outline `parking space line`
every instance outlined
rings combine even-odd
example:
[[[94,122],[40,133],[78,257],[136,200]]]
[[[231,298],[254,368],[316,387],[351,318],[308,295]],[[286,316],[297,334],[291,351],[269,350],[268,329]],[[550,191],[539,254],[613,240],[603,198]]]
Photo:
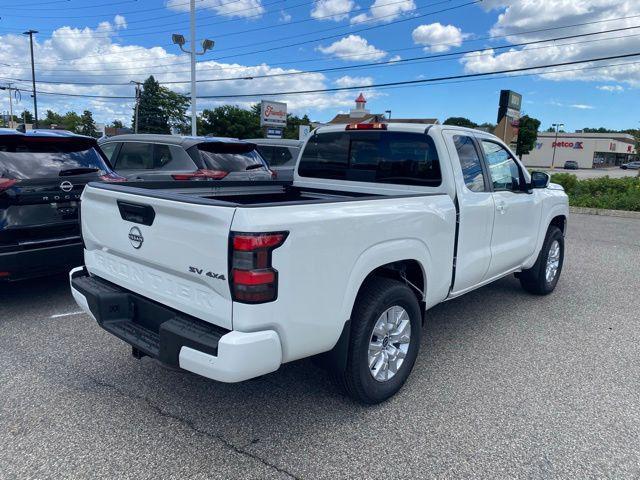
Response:
[[[73,311],[75,312],[71,312],[58,314],[51,315],[50,318],[57,318],[69,316],[76,315],[84,313],[83,311]]]

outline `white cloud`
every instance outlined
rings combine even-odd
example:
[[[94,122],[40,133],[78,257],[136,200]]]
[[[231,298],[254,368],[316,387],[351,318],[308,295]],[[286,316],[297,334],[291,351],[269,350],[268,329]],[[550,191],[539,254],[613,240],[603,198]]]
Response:
[[[595,87],[599,90],[609,92],[623,92],[625,88],[620,85],[603,85]]]
[[[334,81],[335,84],[340,87],[347,87],[368,86],[373,84],[373,78],[369,76],[365,77],[342,76]]]
[[[320,20],[328,20],[339,21],[348,18],[350,13],[355,6],[355,2],[352,0],[318,0],[315,5],[310,14],[314,18]]]
[[[235,17],[253,17],[258,16],[265,12],[261,0],[199,0],[197,3],[197,9],[207,9],[212,10],[221,15]],[[189,3],[182,0],[167,0],[166,4],[168,8],[176,11],[185,12],[189,12]]]
[[[585,104],[571,104],[570,107],[573,108],[583,110],[590,110],[595,109],[595,107],[591,105]]]
[[[114,24],[117,30],[118,29],[126,29],[127,27],[127,23],[125,17],[119,14],[114,17]]]
[[[111,24],[93,28],[59,28],[47,40],[42,34],[34,39],[35,56],[38,60],[37,73],[39,81],[38,108],[43,112],[49,109],[59,112],[93,110],[95,121],[109,123],[115,119],[131,124],[133,99],[111,99],[53,96],[45,92],[87,95],[133,97],[135,91],[128,81],[133,80],[144,81],[151,72],[161,82],[189,80],[189,58],[173,48],[170,52],[161,47],[124,46],[116,42],[117,33]],[[239,94],[324,89],[330,85],[330,81],[321,73],[310,74],[204,83],[198,83],[198,96]],[[21,102],[13,105],[16,111],[33,110],[28,94],[30,87],[29,39],[22,35],[0,35],[0,59],[12,67],[3,67],[2,76],[24,80],[15,84],[23,90]],[[203,61],[197,64],[198,80],[246,77],[299,72],[299,70],[271,66],[265,63],[257,65]],[[302,114],[326,109],[330,115],[339,108],[349,108],[353,103],[353,91],[307,95],[286,95],[270,98],[287,102],[291,112]],[[198,105],[199,110],[229,103],[247,107],[260,99],[243,97],[236,99],[199,99]],[[76,82],[95,82],[112,83],[117,85],[48,84],[43,82],[53,80]],[[188,83],[166,85],[175,91],[186,94],[190,91]],[[368,77],[360,77],[354,85],[370,84]],[[340,82],[346,86],[349,80],[344,77]]]
[[[413,0],[406,0],[402,1],[394,0],[375,0],[371,7],[369,12],[360,14],[351,18],[351,23],[354,24],[365,22],[370,22],[374,23],[381,22],[390,22],[404,13],[410,12],[416,9],[416,6]]]
[[[285,10],[281,10],[280,13],[279,21],[283,23],[287,23],[291,21],[292,20],[292,16],[287,12]]]
[[[400,61],[403,58],[399,55],[393,55],[389,60],[389,61],[394,62]]]
[[[491,35],[507,35],[508,42],[538,41],[558,36],[565,36],[635,26],[640,12],[640,2],[632,0],[485,0],[482,5],[487,9],[497,9],[500,13],[491,30]],[[470,73],[488,72],[497,70],[558,63],[633,53],[637,51],[637,37],[616,33],[533,45],[499,53],[488,48],[482,55],[468,54],[462,60],[466,71]],[[640,64],[634,64],[635,58],[599,62],[606,67],[594,69],[595,63],[576,65],[572,67],[558,67],[557,70],[573,70],[563,72],[540,75],[547,80],[571,80],[625,83],[631,86],[640,86]],[[547,29],[577,24],[584,25],[553,30]],[[525,33],[545,29],[536,33]],[[621,20],[609,20],[625,17]]]
[[[386,56],[386,52],[375,47],[369,44],[367,40],[357,35],[350,35],[341,39],[326,47],[320,46],[316,48],[321,52],[328,55],[334,55],[341,59],[354,61],[371,60],[377,60]]]
[[[439,52],[444,52],[453,47],[457,47],[461,46],[464,36],[460,28],[450,25],[444,25],[437,22],[426,25],[421,25],[414,29],[412,33],[412,38],[415,44],[425,46],[424,51]]]

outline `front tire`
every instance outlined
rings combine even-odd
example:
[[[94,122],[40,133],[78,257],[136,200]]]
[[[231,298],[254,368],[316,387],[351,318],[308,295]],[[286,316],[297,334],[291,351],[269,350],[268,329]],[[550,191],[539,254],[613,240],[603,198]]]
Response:
[[[555,226],[550,226],[548,230],[541,250],[535,264],[530,269],[522,271],[519,276],[522,287],[528,292],[539,295],[546,295],[552,292],[555,288],[559,279],[562,270],[564,258],[564,237],[561,230]]]
[[[399,391],[408,377],[413,367],[420,347],[422,319],[419,303],[413,291],[403,283],[388,278],[374,277],[364,285],[356,300],[351,319],[352,328],[349,343],[346,369],[334,373],[340,383],[348,394],[358,402],[366,404],[377,404],[389,398]]]

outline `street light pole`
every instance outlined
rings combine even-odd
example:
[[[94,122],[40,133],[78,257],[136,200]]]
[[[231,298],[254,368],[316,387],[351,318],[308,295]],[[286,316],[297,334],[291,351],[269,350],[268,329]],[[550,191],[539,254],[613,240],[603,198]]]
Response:
[[[551,170],[555,169],[554,168],[556,152],[558,138],[559,128],[564,127],[564,124],[560,123],[555,123],[551,125],[553,126],[551,127],[555,127],[555,140],[553,146],[553,153],[551,166]]]
[[[196,48],[195,44],[196,40],[195,9],[195,0],[190,0],[190,38],[191,36],[190,44],[191,50],[190,54],[191,68],[191,136],[197,136],[197,124],[196,91]]]
[[[135,102],[134,125],[134,133],[136,134],[138,133],[139,115],[139,108],[141,92],[140,88],[143,82],[130,81],[131,84],[135,84]]]
[[[205,38],[202,42],[203,50],[200,52],[196,51],[196,27],[195,4],[195,0],[190,0],[190,50],[184,49],[185,40],[184,36],[179,34],[173,34],[172,39],[173,43],[178,45],[182,51],[190,55],[191,71],[191,132],[192,136],[197,136],[197,114],[196,101],[197,97],[196,84],[196,56],[203,54],[214,46],[214,41]]]
[[[30,43],[31,65],[32,75],[33,99],[34,105],[34,129],[38,129],[38,122],[37,99],[36,89],[35,70],[34,62],[33,39],[33,34],[38,33],[38,31],[34,30],[29,30],[23,33],[29,35]]]

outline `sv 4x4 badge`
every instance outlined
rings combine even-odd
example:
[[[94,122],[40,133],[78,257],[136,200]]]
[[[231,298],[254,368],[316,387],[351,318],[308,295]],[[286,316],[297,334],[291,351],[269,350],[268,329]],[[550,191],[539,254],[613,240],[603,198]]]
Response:
[[[204,275],[211,278],[222,280],[226,280],[226,278],[224,274],[220,274],[216,273],[210,271],[204,272],[204,270],[196,267],[190,266],[189,267],[189,272],[198,274],[199,275]]]

